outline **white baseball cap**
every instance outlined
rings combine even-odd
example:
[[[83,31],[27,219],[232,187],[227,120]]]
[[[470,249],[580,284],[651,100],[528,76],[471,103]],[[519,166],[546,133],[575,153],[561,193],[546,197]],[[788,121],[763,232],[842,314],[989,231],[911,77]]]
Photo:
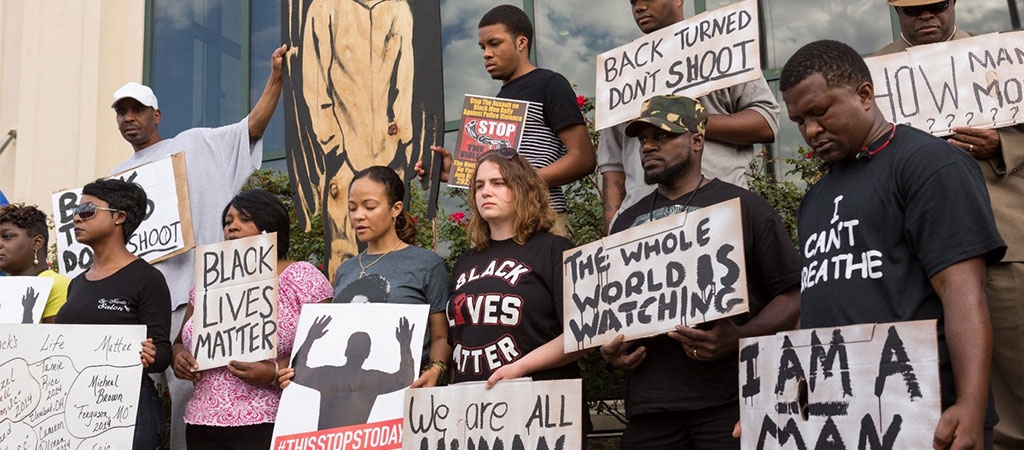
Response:
[[[143,105],[157,109],[159,109],[157,98],[150,87],[134,82],[129,82],[114,92],[111,108],[115,107],[116,103],[125,98],[133,98]]]

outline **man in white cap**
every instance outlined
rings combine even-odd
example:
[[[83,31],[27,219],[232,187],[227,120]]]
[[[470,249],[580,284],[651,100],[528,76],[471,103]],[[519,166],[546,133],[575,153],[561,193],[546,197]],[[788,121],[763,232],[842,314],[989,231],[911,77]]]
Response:
[[[1024,226],[1024,210],[1021,206],[1024,188],[1024,126],[1016,125],[995,129],[957,127],[947,140],[972,156],[982,170],[999,232],[1008,246],[1005,256],[999,263],[988,266],[986,291],[993,330],[993,354],[991,381],[999,421],[994,430],[995,449],[1024,449],[1024,332]],[[973,34],[957,28],[955,21],[955,0],[888,0],[887,4],[895,7],[901,29],[901,38],[881,49],[876,55],[895,53],[916,45],[922,45],[966,38]]]
[[[117,125],[124,139],[132,145],[134,154],[111,172],[116,174],[163,158],[175,153],[184,152],[189,186],[191,216],[196,246],[223,241],[221,211],[262,162],[262,137],[277,105],[282,91],[282,65],[287,46],[283,45],[272,53],[272,70],[262,95],[247,117],[237,123],[217,128],[197,128],[186,130],[172,138],[162,139],[158,130],[161,117],[157,97],[149,87],[133,82],[128,83],[115,92],[111,106],[116,114]],[[194,250],[160,262],[155,265],[164,275],[170,288],[173,312],[171,333],[176,334],[180,328],[193,283]],[[164,376],[169,385],[172,399],[171,432],[171,449],[185,449],[183,414],[192,388],[191,383],[176,379],[169,367]]]

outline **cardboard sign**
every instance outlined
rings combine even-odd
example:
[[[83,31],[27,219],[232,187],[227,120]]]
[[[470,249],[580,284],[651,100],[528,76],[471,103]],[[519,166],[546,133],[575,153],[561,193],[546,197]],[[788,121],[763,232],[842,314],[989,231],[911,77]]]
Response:
[[[453,161],[448,184],[453,187],[466,188],[473,182],[471,178],[476,166],[477,159],[488,151],[504,148],[518,149],[522,136],[526,120],[529,102],[472,95],[466,94],[464,102],[461,125],[456,148],[453,154]]]
[[[761,78],[757,0],[746,0],[701,14],[673,25],[643,36],[630,43],[598,55],[597,66],[595,109],[596,128],[601,129],[613,126],[638,116],[644,100],[656,95],[676,94],[696,98],[714,91]]]
[[[138,183],[145,190],[148,200],[146,216],[136,231],[130,236],[126,245],[129,251],[150,263],[155,263],[187,251],[195,246],[189,206],[189,198],[184,153],[178,153],[168,157],[121,173],[110,177]],[[93,262],[93,252],[91,248],[77,242],[74,235],[73,210],[79,203],[83,191],[80,187],[55,193],[52,197],[57,243],[57,252],[61,273],[72,278],[88,269]]]
[[[743,449],[821,448],[823,443],[829,448],[890,449],[929,448],[940,416],[941,402],[935,320],[896,323],[857,325],[783,332],[772,336],[741,339],[739,358],[740,370],[739,379]]]
[[[1024,98],[1024,31],[996,33],[951,41],[912,47],[903,52],[864,59],[870,70],[874,86],[876,102],[888,120],[910,125],[938,136],[951,135],[953,127],[998,128],[1024,122],[1024,113],[1021,109]]]
[[[0,278],[0,323],[13,324],[21,323],[26,324],[39,323],[45,308],[54,280],[48,277],[28,276],[5,276]]]
[[[296,450],[321,447],[342,450],[386,450],[402,448],[402,409],[405,389],[419,376],[420,358],[429,309],[429,305],[364,303],[360,304],[304,304],[299,321],[291,363],[296,372],[292,382],[283,392],[274,429],[273,448],[279,450]]]
[[[45,449],[107,448],[112,449],[128,449],[132,447],[142,372],[139,354],[142,342],[146,337],[146,327],[142,325],[19,325],[0,325],[0,448]]]
[[[201,370],[225,366],[232,360],[251,362],[277,358],[278,345],[277,320],[278,293],[277,262],[277,233],[269,233],[246,238],[230,240],[197,248],[195,266],[196,293],[192,319],[194,328],[192,353]]]
[[[490,389],[485,389],[485,382],[463,383],[445,387],[412,389],[407,391],[405,401],[403,450],[489,449],[552,449],[573,450],[581,448],[583,402],[580,379],[533,381],[518,379],[500,381]]]
[[[622,334],[629,340],[656,335],[672,330],[677,323],[689,326],[747,312],[748,304],[740,199],[734,199],[692,212],[675,214],[637,226],[563,253],[564,349],[568,352],[599,346]]]

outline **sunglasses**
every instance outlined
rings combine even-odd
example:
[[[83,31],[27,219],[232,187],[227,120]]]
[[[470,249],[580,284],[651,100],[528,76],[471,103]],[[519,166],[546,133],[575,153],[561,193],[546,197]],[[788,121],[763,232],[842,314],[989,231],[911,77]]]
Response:
[[[76,206],[73,211],[73,216],[76,215],[83,220],[88,220],[94,217],[98,210],[102,210],[114,212],[121,212],[122,210],[97,206],[97,205],[92,202],[86,202]]]
[[[516,149],[508,147],[502,147],[497,149],[488,151],[482,154],[477,158],[478,162],[482,160],[486,157],[490,155],[494,155],[498,157],[506,160],[510,160],[514,158],[518,153]]]
[[[902,14],[909,17],[917,17],[927,12],[933,15],[939,14],[947,10],[951,2],[950,0],[946,0],[941,2],[924,5],[900,7],[898,7]]]

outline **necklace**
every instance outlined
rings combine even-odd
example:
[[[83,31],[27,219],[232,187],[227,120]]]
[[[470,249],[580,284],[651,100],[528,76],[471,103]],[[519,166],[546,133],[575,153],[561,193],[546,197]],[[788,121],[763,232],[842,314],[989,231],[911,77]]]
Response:
[[[683,224],[684,226],[689,212],[687,208],[699,189],[700,189],[705,178],[702,173],[694,189],[682,206],[681,210],[684,215]],[[654,213],[657,195],[657,191],[652,199],[648,214],[649,218],[648,222],[655,220]]]
[[[366,273],[366,270],[378,262],[390,253],[396,250],[400,247],[403,242],[399,240],[399,242],[396,246],[384,253],[379,256],[372,262],[364,266],[362,261],[363,255],[367,254],[365,249],[358,257],[358,262],[361,268],[359,276],[360,279],[364,277]]]

